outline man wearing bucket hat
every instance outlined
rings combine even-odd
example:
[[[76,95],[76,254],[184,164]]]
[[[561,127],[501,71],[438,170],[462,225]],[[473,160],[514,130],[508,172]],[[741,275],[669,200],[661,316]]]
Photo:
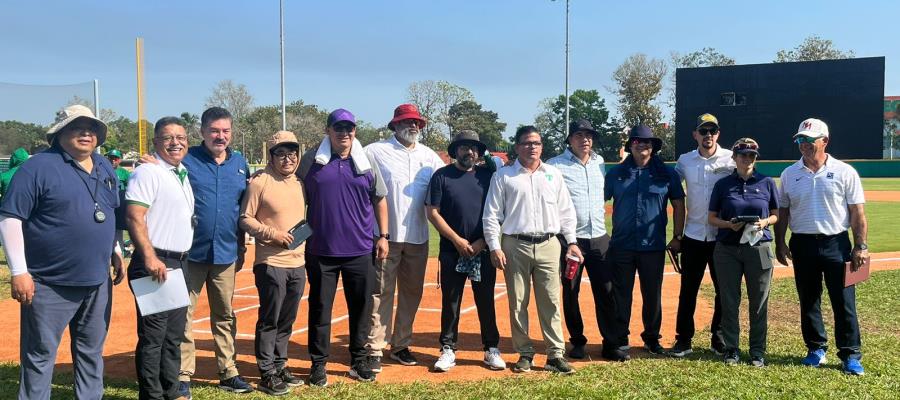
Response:
[[[616,345],[627,349],[635,271],[639,274],[642,299],[642,317],[644,329],[641,335],[646,351],[660,355],[665,353],[659,342],[662,316],[661,303],[661,293],[666,247],[667,203],[672,203],[674,224],[673,237],[668,246],[677,252],[684,225],[684,194],[678,173],[672,168],[665,165],[658,155],[663,143],[646,124],[632,127],[625,149],[629,154],[622,163],[610,169],[605,178],[605,200],[613,199],[613,231],[607,259],[613,270],[618,309],[618,338]]]
[[[433,150],[418,142],[426,123],[414,104],[403,104],[394,109],[394,116],[387,126],[395,132],[391,137],[366,146],[366,153],[376,160],[388,190],[386,200],[388,207],[388,232],[382,232],[388,240],[390,248],[386,262],[376,264],[376,284],[373,296],[373,309],[371,329],[366,346],[369,350],[370,364],[375,372],[379,372],[384,349],[390,342],[392,359],[403,365],[417,365],[417,360],[409,350],[412,339],[412,328],[422,296],[428,253],[429,230],[425,212],[425,198],[431,176],[438,169],[444,166],[444,162]],[[394,312],[395,292],[397,297],[396,316]]]
[[[692,353],[692,341],[695,331],[694,316],[698,293],[708,264],[715,292],[713,314],[710,325],[711,339],[711,347],[714,352],[721,355],[724,350],[722,333],[720,328],[722,313],[716,271],[714,267],[713,252],[716,246],[717,228],[708,222],[708,207],[713,187],[717,181],[731,174],[735,167],[731,151],[718,145],[718,140],[721,134],[718,120],[714,115],[706,113],[697,117],[697,125],[691,136],[697,143],[697,148],[680,156],[675,167],[686,187],[686,207],[687,211],[684,236],[681,240],[681,271],[680,288],[676,326],[676,341],[669,354],[675,357],[682,357]]]
[[[597,322],[605,345],[602,354],[604,358],[620,361],[625,359],[627,355],[615,346],[610,345],[615,339],[616,304],[613,294],[612,271],[605,262],[610,238],[606,231],[604,216],[604,159],[593,151],[593,146],[599,139],[599,134],[587,119],[572,121],[569,127],[567,141],[568,147],[563,153],[547,161],[561,171],[575,208],[577,241],[585,260],[583,267],[587,270],[593,295]],[[577,359],[584,359],[587,339],[584,335],[584,326],[579,305],[579,297],[582,273],[582,266],[577,267],[573,278],[567,278],[565,273],[567,264],[564,252],[560,260],[562,283],[562,293],[563,313],[572,346],[568,356]]]
[[[435,371],[447,371],[455,365],[455,353],[457,348],[460,311],[466,281],[470,280],[480,325],[480,332],[484,353],[484,364],[495,370],[506,369],[498,348],[499,340],[494,303],[496,270],[491,264],[486,248],[481,217],[493,170],[475,163],[486,150],[477,133],[469,130],[462,130],[455,135],[447,150],[455,162],[437,170],[431,178],[428,193],[425,199],[427,216],[441,236],[439,257],[440,269],[439,277],[442,296],[440,345],[442,353],[434,366]]]
[[[115,173],[108,161],[95,151],[107,137],[107,127],[86,107],[74,104],[61,111],[46,137],[52,147],[32,157],[20,167],[0,208],[0,234],[11,272],[11,297],[21,303],[19,399],[49,399],[57,348],[64,331],[68,326],[72,342],[72,356],[75,369],[74,397],[81,399],[100,399],[103,394],[103,347],[110,321],[112,285],[120,282],[124,276],[121,256],[114,249],[115,224],[113,210],[119,205]],[[111,260],[116,274],[111,282],[109,268]]]
[[[792,259],[797,290],[799,296],[802,333],[808,352],[801,364],[818,368],[825,363],[828,342],[821,311],[822,283],[823,279],[831,301],[835,324],[835,339],[844,372],[851,375],[863,375],[860,330],[856,312],[855,285],[844,287],[845,262],[852,262],[853,269],[858,269],[869,256],[867,242],[867,221],[864,209],[865,198],[859,175],[854,168],[824,152],[830,140],[828,126],[820,119],[810,118],[801,123],[793,138],[802,155],[801,159],[781,173],[781,198],[778,223],[776,227],[776,252],[779,263],[786,264],[788,259]],[[790,243],[784,243],[787,227],[791,229]],[[853,246],[847,230],[853,230]]]
[[[291,229],[306,217],[303,187],[296,174],[299,163],[299,144],[294,133],[287,131],[277,131],[267,143],[269,162],[263,172],[249,182],[247,191],[243,199],[239,223],[241,228],[256,239],[253,267],[255,282],[259,296],[259,304],[254,343],[256,357],[261,379],[257,386],[258,390],[275,396],[289,393],[289,387],[302,385],[302,381],[291,373],[287,367],[289,341],[306,281],[306,274],[303,244],[293,249],[289,247],[294,239]]]
[[[372,295],[375,283],[375,271],[373,267],[373,252],[375,262],[383,262],[388,255],[388,239],[386,233],[373,238],[375,231],[384,232],[388,230],[388,211],[384,198],[388,193],[376,160],[366,154],[356,136],[356,124],[354,115],[345,109],[336,109],[327,118],[326,136],[320,144],[306,152],[301,159],[298,174],[304,184],[308,222],[313,232],[306,245],[305,256],[310,287],[309,302],[309,351],[312,364],[309,377],[310,386],[327,386],[326,363],[329,359],[332,311],[339,276],[342,281],[350,328],[348,341],[351,360],[350,376],[361,381],[373,381],[376,377],[369,364],[365,345],[371,323],[372,307]]]

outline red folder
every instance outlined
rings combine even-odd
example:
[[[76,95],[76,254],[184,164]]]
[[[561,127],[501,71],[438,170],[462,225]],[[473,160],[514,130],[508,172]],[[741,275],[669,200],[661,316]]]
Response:
[[[851,261],[845,263],[845,267],[844,286],[847,287],[851,286],[868,279],[870,275],[870,259],[867,257],[857,271],[853,271],[853,262]]]

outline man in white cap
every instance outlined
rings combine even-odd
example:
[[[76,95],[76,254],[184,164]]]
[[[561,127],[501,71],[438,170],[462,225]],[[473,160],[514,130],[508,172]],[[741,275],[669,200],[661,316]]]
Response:
[[[794,275],[800,303],[801,330],[808,352],[801,364],[817,368],[826,362],[827,338],[821,311],[822,282],[823,278],[831,301],[835,324],[835,339],[844,372],[851,375],[863,375],[860,332],[856,311],[855,285],[844,287],[845,262],[852,262],[852,268],[858,269],[869,256],[867,242],[867,222],[864,210],[865,198],[859,175],[853,167],[829,155],[825,150],[830,140],[828,126],[820,119],[810,118],[802,122],[794,139],[802,155],[801,159],[784,170],[781,175],[781,197],[778,222],[776,226],[776,253],[779,262],[786,265],[789,258],[793,260]],[[789,244],[784,243],[788,226],[792,230]],[[853,244],[851,245],[848,229],[853,230]]]
[[[11,272],[11,296],[21,304],[19,399],[49,399],[57,348],[67,326],[71,337],[74,369],[74,398],[99,400],[103,395],[103,347],[110,322],[112,285],[120,283],[124,276],[121,256],[114,248],[115,221],[114,210],[119,204],[116,174],[108,160],[95,151],[106,140],[107,128],[86,106],[72,105],[58,113],[56,122],[48,131],[49,149],[33,156],[20,167],[0,208],[0,234]],[[114,280],[109,279],[110,262],[115,268]]]

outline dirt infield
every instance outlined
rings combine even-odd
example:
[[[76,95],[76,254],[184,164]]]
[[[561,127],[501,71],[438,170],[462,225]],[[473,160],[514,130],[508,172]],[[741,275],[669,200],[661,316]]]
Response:
[[[460,323],[460,340],[456,367],[448,373],[432,373],[431,367],[438,357],[438,336],[440,328],[440,292],[436,284],[437,260],[430,258],[425,292],[415,323],[412,351],[420,361],[420,366],[405,367],[385,359],[384,370],[377,378],[381,382],[475,380],[512,375],[509,369],[497,373],[482,366],[482,353],[476,313],[470,291],[464,296],[463,313]],[[134,361],[133,352],[136,342],[136,317],[133,297],[126,284],[115,287],[111,326],[105,349],[106,376],[134,378]],[[259,376],[253,353],[253,338],[258,300],[251,269],[244,269],[238,275],[234,302],[238,323],[238,367],[242,374],[254,380]],[[332,356],[327,368],[332,381],[348,380],[349,357],[347,350],[348,329],[345,303],[339,290],[333,315],[332,342]],[[208,308],[204,295],[198,306],[193,324],[198,347],[198,371],[195,379],[203,381],[216,380],[212,338],[209,333]],[[307,374],[310,366],[307,349],[307,319],[308,303],[304,297],[291,341],[289,366],[301,375]],[[670,345],[674,337],[674,327],[679,281],[679,276],[668,267],[663,286],[663,346]],[[587,360],[574,362],[575,366],[599,361],[599,333],[593,311],[592,297],[586,281],[582,289],[581,306],[589,342]],[[19,306],[15,300],[0,301],[0,319],[15,322],[15,329],[0,346],[0,360],[18,362],[19,336],[18,332]],[[507,362],[512,364],[518,356],[511,351],[507,296],[502,278],[498,277],[496,304],[501,341],[500,347]],[[873,270],[900,269],[900,252],[876,254]],[[641,345],[640,296],[636,287],[630,343],[636,346]],[[531,311],[531,336],[534,340],[538,354],[535,361],[537,366],[544,365],[543,346],[533,305]],[[59,348],[57,364],[59,370],[72,370],[68,334]],[[712,306],[701,297],[695,317],[698,329],[708,326]],[[777,264],[776,277],[792,276],[791,269]],[[631,350],[634,357],[650,356],[639,350]]]

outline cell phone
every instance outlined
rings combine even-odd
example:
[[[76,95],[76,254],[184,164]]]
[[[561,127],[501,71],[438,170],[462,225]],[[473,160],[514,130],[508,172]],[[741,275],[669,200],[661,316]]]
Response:
[[[757,216],[738,216],[731,219],[731,222],[734,223],[740,222],[751,223],[759,222],[761,217]]]

